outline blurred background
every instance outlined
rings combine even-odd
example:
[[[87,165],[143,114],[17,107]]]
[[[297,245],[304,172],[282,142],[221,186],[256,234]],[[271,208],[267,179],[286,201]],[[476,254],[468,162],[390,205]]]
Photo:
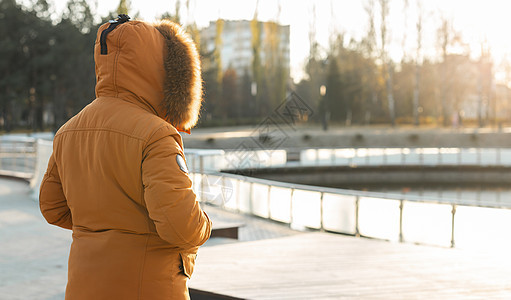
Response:
[[[341,126],[367,125],[402,126],[406,125],[442,127],[448,126],[501,127],[509,123],[511,116],[509,83],[511,79],[510,47],[505,38],[510,21],[506,14],[506,4],[500,1],[427,1],[413,0],[315,1],[267,0],[237,1],[175,0],[161,1],[23,0],[0,0],[0,129],[5,132],[16,130],[40,131],[56,129],[94,99],[95,78],[93,56],[93,46],[98,26],[121,13],[128,13],[132,18],[149,21],[166,18],[182,24],[200,47],[206,98],[199,127],[249,125],[258,124],[275,110],[293,90],[314,112],[307,121],[311,124]]]

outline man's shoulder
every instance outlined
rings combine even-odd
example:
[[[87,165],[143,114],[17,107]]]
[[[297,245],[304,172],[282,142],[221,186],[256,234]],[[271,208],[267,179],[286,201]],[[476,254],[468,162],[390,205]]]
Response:
[[[57,133],[56,136],[66,132],[77,131],[109,131],[127,135],[136,138],[147,141],[153,136],[156,131],[165,131],[169,134],[177,133],[176,129],[166,121],[154,114],[131,103],[119,99],[111,98],[107,99],[103,98],[98,98],[84,108],[61,127]]]

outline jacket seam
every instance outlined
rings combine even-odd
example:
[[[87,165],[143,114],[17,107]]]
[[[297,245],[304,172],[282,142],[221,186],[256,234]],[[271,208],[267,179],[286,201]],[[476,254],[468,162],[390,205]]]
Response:
[[[193,238],[189,240],[187,239],[177,230],[176,229],[172,222],[171,223],[167,214],[163,214],[165,215],[165,218],[170,227],[176,234],[184,243],[187,246],[192,247],[196,247],[196,246],[193,242],[192,244]],[[159,207],[163,207],[163,205],[161,203],[161,199],[158,199],[158,203]]]
[[[116,95],[117,98],[119,94],[117,83],[118,60],[121,52],[120,49],[121,42],[121,38],[124,32],[125,26],[122,26],[118,29],[120,30],[119,35],[117,41],[117,51],[114,60],[113,80],[113,84],[115,89]]]
[[[188,246],[195,247],[194,243],[192,243],[193,238],[190,240],[186,239],[175,227],[169,219],[167,214],[164,214],[166,220],[170,227],[176,234],[184,243],[184,244]],[[158,131],[167,127],[168,128],[167,124],[161,126],[151,134],[150,138],[147,141],[145,147],[144,145],[144,150],[147,146],[147,144]],[[161,200],[162,199],[157,199],[158,207],[163,207]],[[169,134],[164,137],[168,136],[172,137],[173,134]]]
[[[109,128],[76,128],[74,129],[66,129],[58,133],[55,137],[56,138],[61,135],[67,132],[86,131],[105,131],[112,132],[120,134],[145,142],[145,139],[142,137],[136,136],[122,131]]]
[[[40,188],[39,195],[39,199],[41,199],[41,192],[44,186],[48,180],[51,175],[51,174],[53,170],[57,163],[53,162],[52,166],[48,172],[47,171],[48,176],[45,176],[45,177],[41,183]],[[40,200],[39,203],[40,208],[42,207],[42,203]],[[43,211],[42,213],[44,214]]]
[[[158,132],[163,129],[168,128],[168,125],[166,124],[164,124],[159,127],[145,140],[143,141],[145,142],[144,149],[148,146],[148,144],[156,134]],[[174,135],[170,133],[165,136],[171,136]]]
[[[139,286],[138,290],[139,292],[138,298],[139,300],[141,299],[142,289],[143,275],[145,267],[145,262],[147,254],[147,248],[150,236],[149,234],[146,238],[146,241],[144,250],[144,254],[142,259],[142,263],[140,271]]]

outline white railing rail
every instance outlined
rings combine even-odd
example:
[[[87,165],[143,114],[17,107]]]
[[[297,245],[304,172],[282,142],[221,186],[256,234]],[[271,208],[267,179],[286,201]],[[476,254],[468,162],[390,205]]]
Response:
[[[511,149],[507,148],[439,148],[432,147],[430,148],[355,148],[333,149],[328,148],[299,150],[300,156],[300,161],[296,165],[305,166],[342,165],[447,165],[467,165],[490,166],[494,165],[505,166],[511,166]]]
[[[0,136],[0,173],[4,175],[23,178],[28,180],[33,176],[36,160],[36,138],[24,136],[10,135],[5,136]]]
[[[404,166],[408,165],[423,166],[457,165],[484,166],[511,166],[511,148],[432,148],[345,148],[341,149],[321,148],[306,149],[264,150],[241,151],[235,150],[207,150],[189,149],[185,150],[186,157],[191,170],[198,171],[211,171],[244,169],[265,167],[324,166],[389,166],[393,165]],[[288,161],[288,153],[296,153],[299,160]]]

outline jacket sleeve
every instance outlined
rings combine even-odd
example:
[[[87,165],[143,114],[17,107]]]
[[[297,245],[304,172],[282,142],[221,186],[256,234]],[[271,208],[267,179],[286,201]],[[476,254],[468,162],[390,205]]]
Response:
[[[170,134],[162,134],[161,129],[159,135],[155,135],[145,149],[142,165],[142,178],[144,186],[144,198],[150,218],[154,221],[159,236],[174,246],[184,249],[196,248],[206,242],[211,233],[211,222],[208,216],[201,208],[192,189],[192,183],[187,173],[181,169],[178,163],[178,156],[184,157],[181,147],[174,136]]]
[[[54,155],[52,154],[49,160],[48,167],[41,184],[39,198],[40,211],[48,223],[67,229],[72,229],[72,217],[71,212],[67,204],[67,201],[64,195],[57,166],[55,162]]]

